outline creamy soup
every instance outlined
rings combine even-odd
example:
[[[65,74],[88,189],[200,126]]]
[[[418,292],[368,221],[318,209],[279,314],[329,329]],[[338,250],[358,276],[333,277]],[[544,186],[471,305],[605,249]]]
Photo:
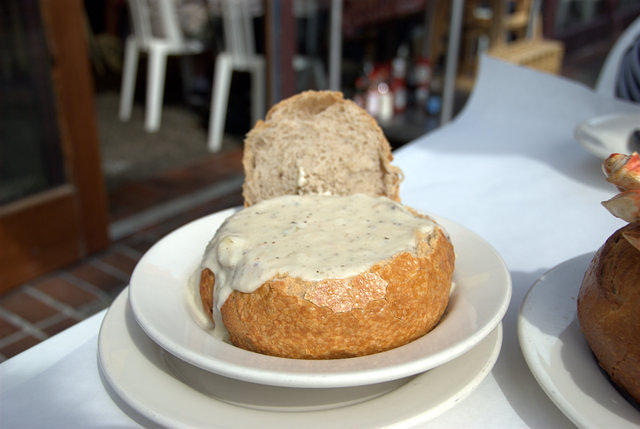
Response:
[[[300,196],[292,195],[266,200],[237,212],[223,223],[207,247],[200,269],[208,268],[215,274],[214,305],[220,309],[232,291],[253,292],[265,282],[279,275],[285,275],[310,281],[348,278],[364,272],[377,263],[391,258],[396,254],[407,251],[415,252],[417,235],[432,233],[435,223],[429,219],[416,216],[402,205],[384,197],[372,197],[361,194],[347,196],[311,195]]]

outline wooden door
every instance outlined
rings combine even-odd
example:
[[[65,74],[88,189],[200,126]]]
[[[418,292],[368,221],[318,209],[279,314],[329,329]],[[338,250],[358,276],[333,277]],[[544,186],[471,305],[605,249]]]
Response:
[[[0,0],[0,126],[0,292],[37,276],[77,260],[108,245],[106,193],[101,171],[92,82],[85,31],[87,27],[81,0]]]

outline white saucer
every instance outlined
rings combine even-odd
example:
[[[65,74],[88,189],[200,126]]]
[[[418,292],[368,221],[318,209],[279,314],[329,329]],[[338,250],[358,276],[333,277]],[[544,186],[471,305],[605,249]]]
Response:
[[[533,374],[543,389],[560,410],[579,427],[610,428],[638,428],[640,424],[640,412],[622,397],[602,372],[580,329],[577,317],[577,297],[584,274],[593,256],[592,252],[564,262],[542,276],[530,289],[521,305],[518,323],[518,332],[520,344],[526,361]]]
[[[638,149],[629,146],[629,137],[634,130],[640,128],[640,114],[610,114],[589,119],[583,122],[576,127],[574,131],[574,136],[579,143],[587,150],[601,159],[605,159],[613,153],[624,153],[628,154]]]
[[[100,370],[117,403],[123,401],[136,412],[155,423],[168,427],[282,428],[287,427],[336,427],[363,428],[384,427],[399,423],[406,427],[419,425],[447,410],[471,393],[491,370],[499,354],[502,340],[502,328],[500,324],[474,348],[458,358],[418,376],[377,385],[332,389],[304,389],[275,387],[248,383],[223,377],[187,364],[167,353],[144,334],[137,324],[131,311],[125,290],[114,302],[105,316],[99,335],[98,352]]]
[[[145,254],[136,267],[131,279],[130,300],[134,315],[142,328],[155,342],[174,355],[196,366],[221,375],[245,381],[276,386],[325,388],[354,386],[389,381],[413,375],[445,363],[471,349],[499,324],[508,306],[511,293],[511,279],[505,264],[493,248],[481,238],[463,227],[445,219],[436,218],[449,232],[456,252],[455,285],[448,309],[437,327],[425,336],[407,345],[385,352],[357,358],[328,360],[300,360],[279,358],[246,351],[214,337],[200,320],[206,320],[193,290],[187,287],[188,280],[199,264],[206,245],[224,219],[233,213],[234,208],[199,219],[180,228],[162,239]]]

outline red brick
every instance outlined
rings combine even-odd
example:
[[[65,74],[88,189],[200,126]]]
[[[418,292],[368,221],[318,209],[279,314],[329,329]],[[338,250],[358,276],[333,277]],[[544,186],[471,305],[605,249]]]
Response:
[[[158,241],[153,238],[148,237],[142,234],[138,235],[135,235],[121,242],[128,247],[134,250],[143,254],[154,244]]]
[[[39,343],[40,340],[32,336],[26,336],[26,337],[11,343],[1,348],[0,349],[0,353],[9,358],[14,356],[22,352]]]
[[[191,219],[186,220],[181,218],[185,215],[182,213],[179,215],[171,218],[165,221],[145,228],[140,231],[154,237],[158,240],[162,238],[169,233],[180,227]]]
[[[1,317],[0,318],[0,338],[3,338],[8,336],[20,330],[20,328],[5,320]]]
[[[154,204],[163,199],[163,194],[162,190],[145,181],[140,181],[138,182],[130,182],[120,187],[117,192],[113,194],[113,198],[116,198],[119,203],[127,206],[144,208]]]
[[[110,220],[114,221],[128,217],[153,206],[209,186],[214,183],[241,176],[243,171],[242,164],[242,144],[237,146],[203,158],[190,164],[166,171],[148,179],[124,183],[109,192],[110,210]]]
[[[119,289],[123,287],[125,282],[116,277],[101,270],[90,263],[85,263],[80,265],[69,271],[70,274],[98,288],[107,292],[111,291],[115,289]]]
[[[132,273],[138,260],[117,251],[108,251],[99,257],[100,261],[101,261],[129,275]]]
[[[167,199],[163,190],[154,186],[146,181],[141,181],[124,184],[109,194],[109,200],[111,204],[110,221],[120,220],[133,215],[160,203]]]
[[[242,148],[238,147],[227,151],[221,152],[191,164],[189,166],[169,171],[165,174],[162,178],[168,182],[176,182],[179,184],[187,183],[193,185],[207,186],[217,181],[223,180],[228,177],[234,176],[242,173]]]
[[[18,291],[0,299],[0,306],[9,311],[32,323],[36,323],[52,316],[58,314],[58,310],[36,299],[22,291]]]
[[[59,277],[50,277],[36,285],[35,288],[57,300],[74,308],[77,308],[94,301],[98,299],[96,295],[74,285],[63,278]]]
[[[74,325],[80,321],[72,318],[66,318],[47,327],[40,329],[50,336],[52,336]]]

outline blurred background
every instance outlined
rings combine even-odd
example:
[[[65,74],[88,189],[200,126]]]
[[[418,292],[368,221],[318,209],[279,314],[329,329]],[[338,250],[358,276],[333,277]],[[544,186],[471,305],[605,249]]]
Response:
[[[617,37],[640,13],[640,1],[624,0],[316,0],[0,0],[0,362],[104,308],[125,287],[138,259],[158,238],[199,216],[241,204],[243,135],[278,101],[300,91],[311,89],[338,89],[376,118],[394,149],[447,123],[462,109],[473,88],[479,55],[486,54],[523,66],[566,77],[593,87],[603,62]]]

